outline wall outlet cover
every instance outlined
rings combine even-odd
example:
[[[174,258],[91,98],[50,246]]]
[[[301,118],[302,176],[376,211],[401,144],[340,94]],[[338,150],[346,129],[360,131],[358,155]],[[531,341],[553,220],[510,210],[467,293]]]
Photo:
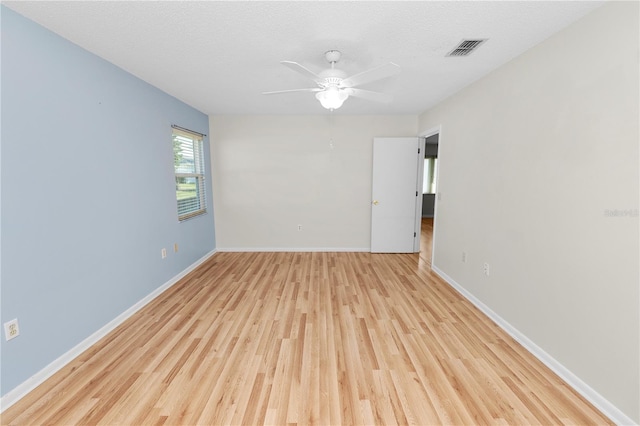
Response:
[[[19,327],[17,318],[12,320],[5,323],[4,322],[5,337],[7,341],[12,339],[18,336],[19,334]]]

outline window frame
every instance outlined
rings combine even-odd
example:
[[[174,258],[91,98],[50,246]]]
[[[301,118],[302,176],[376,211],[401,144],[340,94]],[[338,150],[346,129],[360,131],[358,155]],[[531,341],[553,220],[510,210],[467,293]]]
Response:
[[[435,194],[437,190],[437,156],[425,156],[424,160],[423,177],[423,194]]]
[[[174,158],[174,175],[176,203],[178,219],[181,222],[207,213],[206,202],[205,167],[204,154],[204,138],[206,135],[186,129],[178,126],[172,125],[172,142]],[[195,179],[195,186],[196,196],[188,199],[195,198],[194,207],[180,214],[181,209],[184,205],[178,197],[179,185],[179,179]],[[179,170],[180,164],[177,158],[176,143],[176,138],[182,138],[180,145],[186,144],[191,145],[191,150],[193,158],[193,170],[189,172],[183,170]]]

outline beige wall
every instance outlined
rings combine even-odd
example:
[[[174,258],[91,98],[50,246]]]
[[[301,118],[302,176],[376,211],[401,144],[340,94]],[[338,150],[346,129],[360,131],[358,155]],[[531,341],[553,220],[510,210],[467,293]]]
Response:
[[[608,4],[430,110],[419,118],[419,132],[441,125],[439,200],[436,215],[435,265],[634,421],[640,422],[640,365],[639,222],[639,46],[638,2]],[[631,211],[631,215],[620,217],[607,216],[609,210]],[[482,263],[489,262],[491,276],[483,276]],[[463,250],[467,252],[467,263],[461,261]]]
[[[417,116],[341,116],[337,113],[331,116],[328,111],[325,115],[309,116],[210,116],[211,157],[216,225],[216,243],[219,250],[295,249],[318,250],[370,250],[370,219],[372,148],[373,137],[398,136],[417,136]],[[297,225],[302,225],[302,231],[297,230]]]

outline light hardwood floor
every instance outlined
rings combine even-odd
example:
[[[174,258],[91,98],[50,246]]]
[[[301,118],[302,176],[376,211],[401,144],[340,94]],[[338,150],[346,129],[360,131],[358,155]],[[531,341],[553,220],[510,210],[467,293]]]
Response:
[[[430,270],[430,252],[420,254],[316,253],[218,253],[32,392],[2,415],[2,424],[127,424],[223,425],[366,424],[468,425],[475,424],[606,424],[610,422]],[[431,221],[425,221],[423,231],[429,233]]]
[[[421,225],[421,231],[420,252],[419,256],[421,261],[430,269],[431,267],[432,254],[433,224],[433,218],[422,218]]]

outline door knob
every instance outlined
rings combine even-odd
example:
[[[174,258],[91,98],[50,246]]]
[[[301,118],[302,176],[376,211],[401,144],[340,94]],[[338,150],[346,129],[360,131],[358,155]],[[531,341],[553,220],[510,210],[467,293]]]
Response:
[[[379,203],[379,201],[377,200],[373,200],[373,205],[378,205]]]

